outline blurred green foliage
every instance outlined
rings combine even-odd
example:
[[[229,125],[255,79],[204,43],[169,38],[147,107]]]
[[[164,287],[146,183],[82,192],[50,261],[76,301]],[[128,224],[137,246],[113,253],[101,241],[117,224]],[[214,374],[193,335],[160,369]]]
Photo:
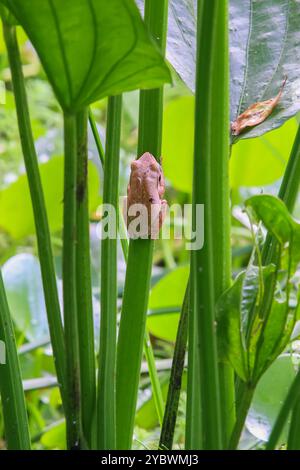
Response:
[[[40,279],[32,212],[20,144],[13,96],[4,45],[0,30],[0,79],[6,82],[6,103],[0,106],[0,257],[3,266],[4,278],[17,333],[18,346],[25,349],[20,356],[23,378],[30,379],[55,376],[50,344],[40,345],[38,341],[47,335],[43,296]],[[18,28],[31,115],[31,119],[40,165],[58,271],[58,284],[61,252],[63,162],[62,153],[62,117],[60,108],[33,49],[22,30]],[[155,248],[153,278],[153,286],[150,296],[148,323],[156,358],[168,361],[167,369],[159,372],[165,394],[180,309],[188,276],[188,254],[179,240],[163,241],[159,240]],[[297,120],[293,118],[280,128],[261,137],[241,141],[233,146],[230,164],[230,172],[233,205],[241,212],[245,198],[266,190],[276,193],[279,181],[283,174],[297,128]],[[174,73],[174,86],[166,86],[163,132],[162,164],[165,172],[168,202],[182,204],[191,200],[193,146],[194,98]],[[65,429],[58,390],[54,387],[26,392],[31,431],[35,449],[64,449]],[[279,398],[270,402],[270,389],[280,368],[282,390],[291,382],[291,362],[286,355],[284,360],[278,359],[260,382],[247,425],[255,442],[262,440],[264,431],[258,429],[262,419],[272,421],[280,405]],[[125,93],[122,122],[122,146],[120,176],[120,194],[125,195],[129,174],[129,162],[135,157],[137,144],[138,106],[138,92]],[[137,419],[135,448],[154,448],[158,441],[157,420],[151,395],[148,373],[144,372],[141,379],[141,399]],[[101,199],[102,185],[102,173],[93,141],[89,135],[89,184],[91,233],[95,233],[99,215],[96,210]],[[233,217],[232,240],[234,269],[237,274],[247,265],[252,247],[251,234],[244,219]],[[100,255],[96,237],[91,244],[91,254],[94,271],[95,312],[99,316],[97,300],[99,296],[97,264]],[[106,99],[91,106],[103,138],[106,120]],[[182,395],[175,439],[177,448],[183,445],[185,391]],[[0,415],[0,447],[4,446],[3,421]],[[124,273],[125,263],[120,255],[118,273]],[[120,297],[122,293],[123,276],[120,276]]]

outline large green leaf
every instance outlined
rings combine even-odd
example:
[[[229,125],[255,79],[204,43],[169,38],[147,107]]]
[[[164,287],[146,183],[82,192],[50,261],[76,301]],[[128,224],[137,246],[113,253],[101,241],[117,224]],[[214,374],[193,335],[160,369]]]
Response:
[[[300,109],[300,94],[299,90],[300,60],[299,26],[300,16],[300,2],[296,0],[230,0],[230,51],[231,73],[231,121],[235,120],[237,116],[255,102],[271,98],[277,95],[284,76],[288,77],[282,100],[270,117],[264,122],[255,128],[241,135],[241,139],[260,135],[283,124],[288,118],[296,114]],[[196,47],[195,35],[196,29],[196,10],[197,0],[170,0],[170,18],[167,57],[188,86],[194,91],[194,86]]]
[[[23,334],[29,341],[33,341],[37,338],[46,337],[49,335],[46,311],[43,293],[42,281],[39,262],[37,258],[30,254],[23,253],[10,258],[4,265],[2,270],[5,287],[11,314],[19,332]]]
[[[46,449],[57,450],[65,450],[66,432],[66,428],[65,421],[58,421],[51,426],[41,437],[41,443]]]
[[[271,430],[274,424],[282,404],[292,383],[296,373],[296,370],[292,362],[292,357],[289,355],[281,355],[276,360],[266,372],[260,380],[256,388],[249,413],[247,418],[246,425],[249,431],[260,440],[267,441]],[[288,426],[286,426],[283,435],[283,439],[287,437],[287,432]]]
[[[11,11],[26,31],[39,56],[60,103],[64,109],[78,109],[105,96],[117,94],[121,92],[138,88],[153,88],[170,81],[170,73],[159,50],[149,37],[134,0],[1,0]]]
[[[0,228],[8,233],[14,238],[18,239],[35,233],[34,220],[27,178],[26,174],[23,174],[13,183],[6,188],[0,191]],[[55,157],[47,162],[39,165],[50,226],[52,232],[58,231],[62,228],[63,196],[63,157]],[[94,164],[89,162],[89,181],[90,211],[95,210],[99,201],[99,177],[97,169]]]
[[[237,278],[231,287],[222,295],[217,304],[217,321],[220,352],[222,358],[226,359],[230,362],[241,379],[247,381],[249,377],[249,374],[247,366],[247,354],[245,337],[242,331],[241,320],[241,308],[242,290],[244,277],[244,273],[243,273],[237,277]]]
[[[256,382],[272,362],[276,359],[286,346],[287,343],[292,333],[295,322],[295,316],[292,312],[288,319],[289,309],[285,301],[280,302],[274,300],[273,302],[271,314],[267,320],[261,335],[262,341],[257,346],[257,351],[253,374],[253,381]]]
[[[257,195],[250,198],[245,202],[246,207],[250,207],[254,212],[258,220],[261,220],[265,226],[277,239],[282,244],[288,242],[292,239],[293,231],[300,231],[300,225],[293,219],[283,201],[276,197],[268,194],[264,194],[262,195]]]
[[[247,271],[241,273],[230,288],[222,295],[217,304],[217,318],[219,342],[221,357],[230,361],[236,372],[242,380],[251,382],[254,386],[263,373],[285,348],[290,337],[295,323],[296,315],[296,309],[290,310],[285,294],[280,300],[274,297],[269,315],[266,313],[263,292],[269,292],[271,288],[275,297],[273,277],[275,266],[271,265],[261,268],[250,264]]]

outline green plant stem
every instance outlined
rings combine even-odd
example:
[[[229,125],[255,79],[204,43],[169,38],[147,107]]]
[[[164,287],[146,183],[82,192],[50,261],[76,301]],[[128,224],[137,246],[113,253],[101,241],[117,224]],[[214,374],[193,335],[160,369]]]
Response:
[[[160,383],[155,363],[154,355],[149,336],[147,329],[146,329],[144,337],[144,350],[148,366],[149,373],[152,389],[153,396],[157,413],[158,419],[161,424],[163,415],[164,405]],[[119,215],[119,231],[121,242],[122,249],[124,258],[127,265],[128,257],[129,245],[127,237],[127,229],[126,229],[123,217]],[[102,144],[100,138],[92,112],[90,109],[89,115],[90,119],[90,123],[93,122],[94,132],[94,137],[97,136],[97,140],[98,142],[97,146],[101,163],[104,168],[104,161],[105,159]],[[103,152],[101,157],[100,152]]]
[[[145,331],[146,317],[151,276],[153,245],[153,240],[138,239],[130,241],[124,292],[119,332],[117,356],[117,449],[131,449],[141,363]],[[157,89],[140,92],[139,132],[138,155],[148,151],[159,159],[161,148],[163,94],[163,89]],[[167,14],[168,0],[145,0],[145,22],[150,32],[164,54],[166,44]]]
[[[212,156],[211,191],[212,216],[213,267],[214,289],[215,304],[225,290],[229,288],[231,283],[231,219],[229,173],[230,139],[229,132],[229,83],[229,61],[228,0],[221,2],[216,13],[216,27],[212,77],[213,83],[212,120],[218,116],[215,131],[219,137],[212,139],[211,148]],[[235,400],[234,371],[230,363],[219,362],[219,374],[221,409],[221,414],[223,445],[226,449],[235,421]]]
[[[300,179],[300,126],[299,126],[293,145],[291,152],[284,175],[280,188],[279,192],[278,197],[283,200],[287,207],[290,212],[293,212],[299,189]]]
[[[300,406],[299,397],[298,400],[295,405],[293,410],[292,411],[292,418],[289,431],[287,446],[287,450],[300,450]]]
[[[217,355],[217,343],[215,327],[215,305],[216,299],[215,280],[220,279],[218,288],[221,290],[230,280],[228,261],[228,232],[230,228],[228,217],[229,205],[228,172],[229,144],[228,134],[229,130],[228,102],[229,98],[228,81],[228,38],[228,6],[227,1],[220,2],[216,0],[205,2],[198,0],[198,7],[196,86],[195,100],[195,134],[193,200],[193,232],[197,233],[198,241],[200,236],[196,218],[196,211],[198,204],[204,204],[204,246],[195,248],[191,253],[192,312],[196,319],[198,338],[193,344],[193,349],[189,351],[200,370],[202,432],[197,447],[207,450],[222,448],[223,433],[221,415],[218,360]],[[219,181],[221,187],[219,195],[215,196],[216,174],[219,170],[220,161],[223,169]],[[232,421],[227,409],[223,419]],[[224,388],[229,380],[225,379],[222,391],[227,394]],[[226,232],[224,239],[220,238],[224,228]],[[198,400],[192,393],[192,399]],[[226,435],[230,425],[226,426]],[[199,406],[195,402],[195,409]]]
[[[129,245],[128,260],[122,306],[121,319],[119,330],[117,357],[117,448],[121,450],[130,449],[131,445],[134,423],[141,362],[142,357],[148,299],[148,293],[150,282],[152,263],[153,242],[152,241],[145,251],[145,243],[148,240],[141,239],[131,240]]]
[[[29,112],[20,55],[16,35],[15,27],[3,23],[4,36],[8,54],[11,71],[20,137],[28,181],[33,209],[42,277],[47,314],[55,364],[63,400],[64,402],[65,376],[65,352],[64,337],[56,279],[52,251],[50,234],[43,191],[39,171],[37,155],[35,149],[33,136],[31,128]]]
[[[90,108],[89,111],[89,121],[90,125],[93,135],[94,139],[97,149],[98,153],[102,166],[103,168],[104,166],[104,162],[105,158],[104,155],[104,151],[100,137],[98,131],[96,123],[92,112]]]
[[[89,227],[88,180],[88,160],[87,137],[87,130],[88,114],[86,109],[77,114],[77,175],[76,198],[76,223],[77,227],[76,260],[77,315],[78,319],[79,352],[80,362],[82,423],[83,433],[88,444],[91,448],[91,440],[92,420],[95,407],[96,391],[96,374],[94,340],[94,328],[91,277],[90,250]]]
[[[98,449],[116,449],[116,347],[117,325],[117,238],[110,236],[103,236],[101,244],[101,318],[98,387],[97,411],[98,435]],[[109,97],[108,106],[105,161],[104,176],[103,204],[109,204],[115,208],[115,213],[118,214],[118,189],[121,121],[122,96]]]
[[[299,370],[290,388],[282,406],[277,417],[274,425],[271,432],[268,442],[266,446],[266,450],[274,450],[280,437],[284,427],[291,412],[297,404],[300,397],[300,372]],[[291,436],[288,437],[291,439]]]
[[[178,327],[174,353],[172,364],[171,373],[165,410],[159,445],[159,449],[172,449],[173,442],[180,395],[186,348],[188,331],[189,295],[189,286],[187,286],[180,316],[180,319]]]
[[[14,332],[13,325],[7,301],[1,271],[0,272],[0,340],[4,342],[5,348],[5,364],[0,364],[0,383],[1,397],[5,429],[5,436],[7,443],[8,450],[30,450],[30,439],[28,422],[24,394],[18,357]]]
[[[67,354],[66,356],[67,390],[66,415],[67,443],[69,449],[80,449],[83,445],[82,439],[81,412],[80,371],[80,362],[78,332],[77,303],[76,276],[76,198],[77,176],[77,130],[76,115],[64,113],[64,120],[65,165],[64,170],[64,206],[63,229],[63,295],[64,315],[65,341]]]
[[[197,347],[198,341],[198,330],[197,319],[195,315],[191,315],[191,299],[193,299],[193,284],[189,280],[190,296],[190,308],[188,322],[188,357],[187,380],[187,395],[186,418],[185,447],[188,450],[193,450],[195,449],[202,450],[202,445],[203,441],[202,436],[202,417],[201,394],[200,378],[199,359],[199,351]]]
[[[152,393],[159,422],[162,427],[164,412],[164,402],[161,388],[156,368],[155,363],[155,359],[151,343],[149,333],[145,327],[144,340],[144,351],[148,366],[149,370],[149,374],[152,388]]]
[[[229,443],[229,449],[233,450],[237,448],[244,425],[249,409],[253,396],[255,389],[247,384],[246,383],[239,398],[237,406],[236,417],[234,428],[233,428]]]
[[[146,359],[148,365],[149,375],[151,383],[153,397],[158,418],[160,425],[162,425],[163,420],[164,406],[164,402],[160,383],[156,367],[154,354],[153,349],[151,345],[150,337],[146,326],[144,337],[144,351]],[[126,236],[126,229],[124,219],[120,215],[119,220],[119,231],[121,239],[122,249],[126,265],[128,260],[128,253],[129,247],[128,240]]]

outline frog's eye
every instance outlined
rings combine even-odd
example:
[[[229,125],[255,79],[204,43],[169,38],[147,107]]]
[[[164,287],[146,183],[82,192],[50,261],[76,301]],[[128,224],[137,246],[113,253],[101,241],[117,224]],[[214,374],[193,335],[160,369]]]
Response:
[[[160,184],[161,181],[161,174],[160,173],[158,180]]]

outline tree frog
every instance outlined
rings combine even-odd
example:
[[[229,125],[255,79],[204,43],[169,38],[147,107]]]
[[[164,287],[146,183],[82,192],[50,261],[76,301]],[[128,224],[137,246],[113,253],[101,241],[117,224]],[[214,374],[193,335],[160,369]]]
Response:
[[[167,209],[167,202],[163,197],[165,190],[165,182],[162,167],[150,152],[146,152],[138,159],[131,163],[131,171],[129,184],[127,190],[127,198],[125,198],[123,210],[130,238],[147,238],[156,239],[164,221]]]

